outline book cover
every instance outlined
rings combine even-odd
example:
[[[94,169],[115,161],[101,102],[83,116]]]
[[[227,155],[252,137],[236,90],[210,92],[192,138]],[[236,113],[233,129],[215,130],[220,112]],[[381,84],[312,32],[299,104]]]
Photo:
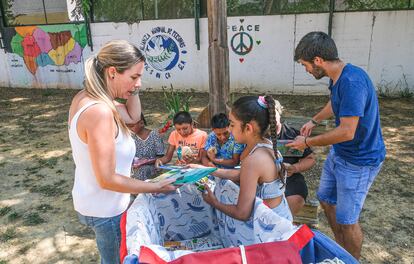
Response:
[[[152,182],[158,182],[165,179],[173,179],[177,180],[172,184],[180,185],[183,184],[194,183],[206,176],[217,170],[217,168],[210,168],[212,167],[204,168],[184,168],[177,166],[162,166],[161,168],[169,169],[170,170],[166,172],[153,179],[149,180]]]
[[[286,146],[286,144],[293,142],[293,140],[278,140],[277,143],[277,148],[283,157],[302,157],[304,152],[296,149],[291,148]]]

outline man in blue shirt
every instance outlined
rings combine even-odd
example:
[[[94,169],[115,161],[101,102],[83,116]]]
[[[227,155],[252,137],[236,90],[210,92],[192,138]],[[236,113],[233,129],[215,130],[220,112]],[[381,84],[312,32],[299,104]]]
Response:
[[[358,220],[368,191],[380,169],[385,158],[385,147],[382,136],[380,124],[378,100],[372,81],[364,70],[351,64],[346,64],[338,58],[338,52],[334,41],[326,34],[322,32],[310,32],[301,39],[295,50],[295,60],[302,64],[308,73],[312,74],[315,78],[330,77],[330,99],[323,109],[301,128],[301,134],[289,146],[300,149],[308,147],[332,145],[331,150],[325,162],[317,194],[335,236],[336,241],[356,258],[360,258],[363,236]],[[323,120],[330,118],[331,116],[335,116],[336,127],[332,130],[317,136],[310,137],[313,128]]]

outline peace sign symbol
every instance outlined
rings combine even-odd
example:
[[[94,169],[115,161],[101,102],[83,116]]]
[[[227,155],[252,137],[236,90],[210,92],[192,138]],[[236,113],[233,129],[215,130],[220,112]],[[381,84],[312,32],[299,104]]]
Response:
[[[251,36],[248,33],[244,32],[239,32],[232,37],[231,42],[231,47],[234,52],[239,55],[245,55],[247,54],[252,50],[253,46],[253,40]]]

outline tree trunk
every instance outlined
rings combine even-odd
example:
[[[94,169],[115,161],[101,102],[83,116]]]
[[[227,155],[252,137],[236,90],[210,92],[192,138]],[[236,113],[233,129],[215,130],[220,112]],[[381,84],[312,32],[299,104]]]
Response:
[[[209,100],[208,111],[204,111],[200,115],[198,119],[200,127],[210,127],[210,119],[215,113],[228,113],[227,104],[229,96],[229,57],[227,39],[227,5],[226,0],[208,0],[207,3],[208,25],[208,34],[209,46],[208,50],[209,62]]]

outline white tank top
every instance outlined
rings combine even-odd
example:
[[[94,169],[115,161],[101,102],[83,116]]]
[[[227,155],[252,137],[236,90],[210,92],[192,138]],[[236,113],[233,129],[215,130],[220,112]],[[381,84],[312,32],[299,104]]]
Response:
[[[69,137],[72,149],[72,153],[75,165],[75,178],[72,193],[75,210],[81,214],[86,216],[101,217],[111,217],[119,215],[125,211],[130,201],[130,194],[125,193],[121,193],[103,189],[99,185],[92,167],[88,145],[81,140],[77,132],[77,121],[82,112],[92,105],[100,103],[96,101],[86,103],[73,117],[69,126]],[[135,154],[135,143],[130,135],[125,135],[120,129],[115,140],[115,150],[116,164],[115,173],[130,177],[132,161]]]

